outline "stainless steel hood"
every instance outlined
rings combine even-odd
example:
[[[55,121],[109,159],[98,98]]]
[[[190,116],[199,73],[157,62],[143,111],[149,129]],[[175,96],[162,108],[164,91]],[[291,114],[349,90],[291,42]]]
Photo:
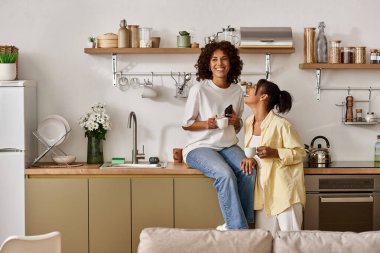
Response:
[[[293,47],[292,31],[291,27],[240,27],[241,37],[241,43],[240,48],[252,48],[259,47],[257,48],[267,47],[286,48]]]

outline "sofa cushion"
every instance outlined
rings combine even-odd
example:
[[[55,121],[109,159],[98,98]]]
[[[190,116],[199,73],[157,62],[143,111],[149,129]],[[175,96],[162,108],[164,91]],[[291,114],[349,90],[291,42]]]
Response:
[[[274,246],[273,252],[276,253],[290,252],[295,253],[301,252],[316,253],[327,253],[331,252],[336,253],[355,253],[360,252],[371,253],[380,252],[380,231],[365,232],[361,233],[347,232],[312,231],[311,231],[299,231],[295,232],[277,232],[274,238]]]
[[[271,253],[272,249],[272,241],[273,239],[270,232],[260,229],[248,230],[240,230],[222,231],[212,230],[186,229],[164,228],[145,228],[140,235],[140,242],[138,248],[138,253],[172,253],[176,252],[185,253],[204,253],[202,252],[212,253]]]

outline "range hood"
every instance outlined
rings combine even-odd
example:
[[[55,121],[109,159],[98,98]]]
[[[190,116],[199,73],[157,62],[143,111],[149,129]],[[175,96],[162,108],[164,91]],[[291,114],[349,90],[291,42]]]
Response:
[[[240,27],[241,37],[241,41],[240,48],[255,48],[269,47],[284,48],[288,48],[293,47],[292,31],[291,27]]]

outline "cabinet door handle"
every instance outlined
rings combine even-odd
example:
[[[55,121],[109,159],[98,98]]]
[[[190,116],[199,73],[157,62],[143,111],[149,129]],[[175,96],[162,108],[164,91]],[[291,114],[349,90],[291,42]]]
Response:
[[[367,197],[361,196],[363,197],[320,197],[321,202],[326,203],[340,203],[344,202],[348,203],[363,202],[373,202],[373,196],[365,196]]]

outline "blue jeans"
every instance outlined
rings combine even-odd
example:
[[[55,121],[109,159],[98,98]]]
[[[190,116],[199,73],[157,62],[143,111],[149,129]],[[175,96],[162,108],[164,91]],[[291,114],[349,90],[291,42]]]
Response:
[[[253,212],[253,198],[254,182],[256,174],[247,175],[240,169],[240,161],[245,158],[244,151],[236,145],[217,151],[210,148],[198,148],[191,151],[187,154],[186,162],[190,167],[198,169],[206,176],[215,179],[214,186],[216,188],[218,195],[219,203],[227,228],[232,229],[243,229],[248,228],[248,223],[253,222],[254,215]]]

